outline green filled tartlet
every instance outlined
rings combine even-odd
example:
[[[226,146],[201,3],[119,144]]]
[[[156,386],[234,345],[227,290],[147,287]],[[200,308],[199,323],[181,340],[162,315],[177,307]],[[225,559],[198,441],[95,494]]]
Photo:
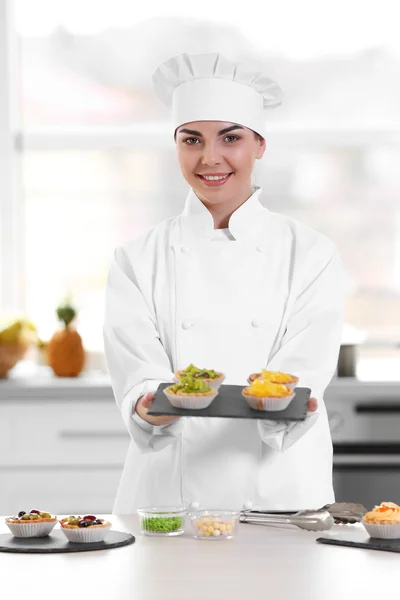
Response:
[[[223,382],[225,378],[224,373],[216,371],[212,369],[201,369],[197,367],[191,363],[187,368],[183,370],[179,370],[175,372],[175,377],[178,382],[184,377],[190,376],[195,379],[199,379],[203,380],[206,384],[213,388],[218,389]]]
[[[181,377],[180,382],[172,385],[164,389],[165,394],[172,405],[177,408],[194,409],[202,409],[208,407],[217,395],[218,394],[218,390],[208,385],[204,380],[195,378],[189,375]]]

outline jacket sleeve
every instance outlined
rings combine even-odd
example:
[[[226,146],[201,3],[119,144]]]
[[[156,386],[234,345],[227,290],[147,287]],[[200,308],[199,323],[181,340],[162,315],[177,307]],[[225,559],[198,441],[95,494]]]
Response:
[[[146,392],[156,391],[160,383],[174,381],[170,361],[161,343],[154,318],[141,291],[132,265],[123,248],[117,248],[108,275],[105,298],[105,313],[103,330],[104,350],[115,399],[131,437],[143,453],[160,450],[180,436],[184,423],[184,418],[168,426],[153,426],[142,419],[135,411],[136,401]]]
[[[273,449],[283,451],[291,446],[311,428],[318,418],[322,409],[323,395],[335,371],[339,352],[343,325],[345,305],[345,283],[344,270],[336,247],[317,269],[307,269],[292,309],[280,347],[271,356],[267,366],[267,370],[291,373],[299,377],[299,386],[311,388],[311,396],[318,400],[318,410],[314,413],[307,413],[305,421],[293,423],[258,421],[258,430],[263,441]]]

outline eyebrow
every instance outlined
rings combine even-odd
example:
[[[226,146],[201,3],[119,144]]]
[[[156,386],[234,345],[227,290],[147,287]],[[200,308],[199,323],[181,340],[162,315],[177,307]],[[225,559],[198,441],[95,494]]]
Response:
[[[243,127],[239,125],[233,125],[219,131],[217,135],[220,136],[235,130],[239,129],[244,130],[244,127]],[[181,128],[183,129],[179,130],[178,134],[183,133],[185,133],[191,135],[195,135],[199,137],[203,137],[201,132],[195,130],[191,130],[186,128]]]

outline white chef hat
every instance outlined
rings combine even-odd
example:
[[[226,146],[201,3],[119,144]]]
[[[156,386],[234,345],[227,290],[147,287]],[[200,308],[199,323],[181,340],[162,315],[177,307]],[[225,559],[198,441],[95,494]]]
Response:
[[[273,108],[281,104],[283,92],[278,83],[250,65],[230,61],[219,53],[191,54],[184,53],[172,57],[160,64],[152,76],[153,86],[157,95],[164,104],[172,108],[172,119],[174,130],[182,124],[201,120],[224,121],[242,125],[265,137],[264,110]]]

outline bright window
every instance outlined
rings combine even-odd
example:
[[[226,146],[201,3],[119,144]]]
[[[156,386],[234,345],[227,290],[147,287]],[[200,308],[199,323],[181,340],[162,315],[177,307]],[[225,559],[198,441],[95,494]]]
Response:
[[[151,90],[151,74],[160,61],[178,52],[220,52],[235,60],[252,60],[278,80],[286,92],[283,105],[268,116],[269,137],[266,155],[256,170],[256,184],[264,186],[266,207],[293,217],[331,237],[338,245],[348,271],[350,293],[347,308],[347,325],[364,331],[370,345],[394,345],[400,338],[400,89],[397,83],[400,58],[400,43],[395,19],[389,19],[392,2],[379,2],[379,16],[373,6],[362,4],[362,20],[356,3],[336,2],[329,11],[324,3],[309,0],[303,3],[279,2],[267,19],[254,19],[255,1],[233,11],[222,3],[201,3],[208,20],[199,20],[198,6],[176,0],[150,3],[41,0],[16,0],[13,32],[17,39],[20,105],[20,128],[15,131],[20,168],[21,195],[18,210],[23,211],[20,227],[21,279],[18,286],[19,303],[37,323],[45,339],[55,327],[54,308],[71,291],[80,311],[79,325],[87,348],[100,351],[103,297],[108,266],[114,248],[158,222],[181,211],[187,191],[176,160],[174,144],[167,123],[168,114]],[[379,27],[380,16],[386,28]]]

